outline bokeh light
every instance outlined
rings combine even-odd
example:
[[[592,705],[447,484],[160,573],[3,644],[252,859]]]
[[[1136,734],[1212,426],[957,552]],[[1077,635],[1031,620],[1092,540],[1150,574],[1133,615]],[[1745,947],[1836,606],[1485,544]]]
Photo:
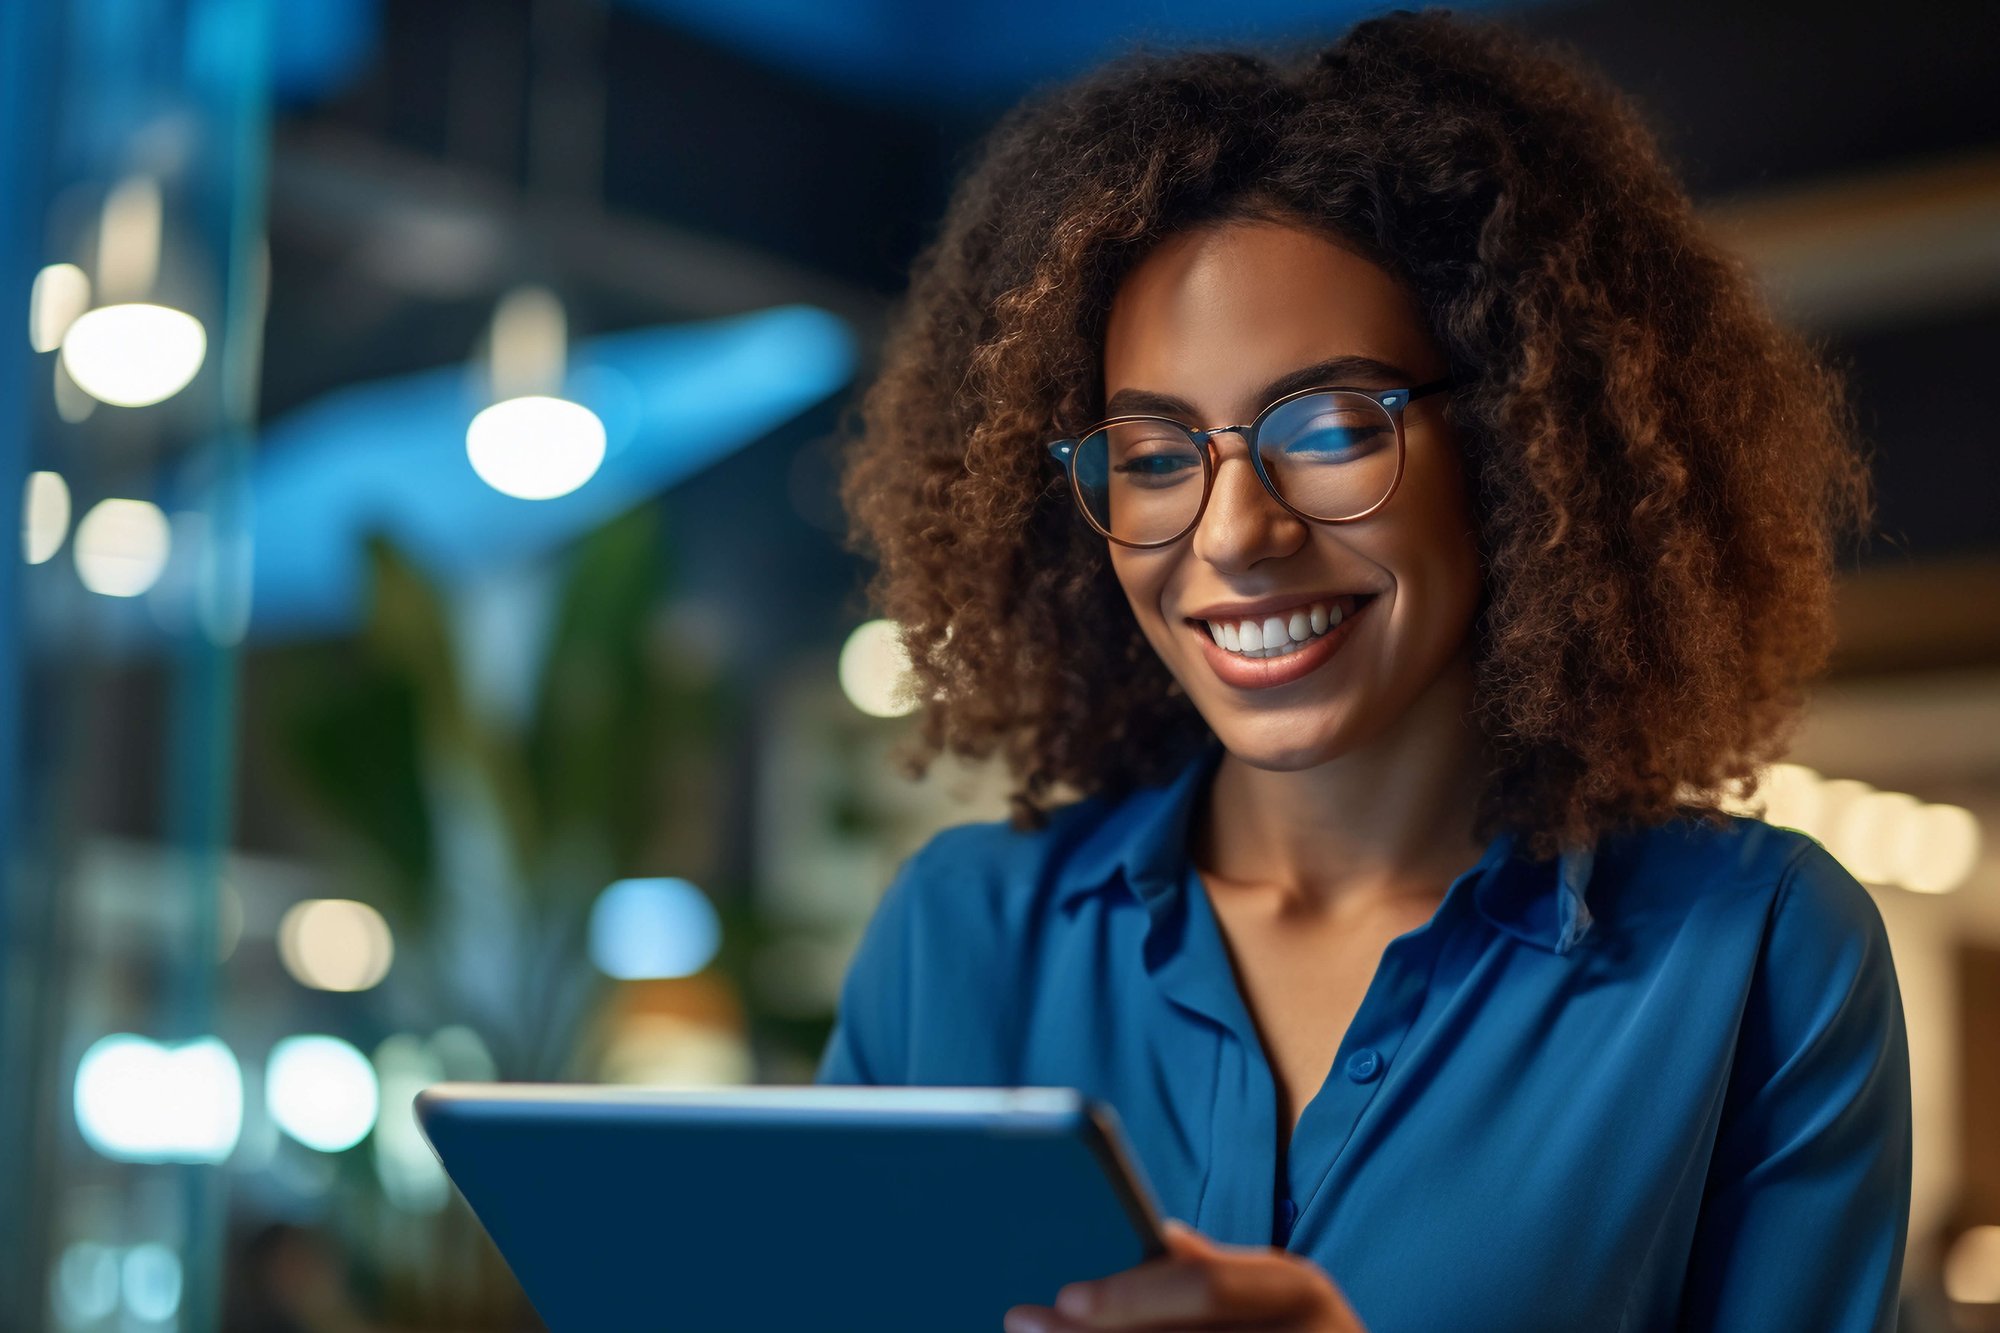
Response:
[[[740,1034],[671,1014],[650,1013],[633,1016],[618,1026],[603,1055],[600,1077],[607,1083],[655,1086],[716,1086],[748,1083],[755,1072],[749,1049]]]
[[[240,1066],[231,1052],[218,1038],[206,1037],[171,1047],[134,1034],[119,1033],[102,1037],[83,1054],[76,1077],[73,1105],[78,1126],[91,1146],[108,1158],[130,1161],[223,1161],[235,1147],[242,1129],[243,1087]]]
[[[288,972],[303,985],[314,989],[345,992],[366,990],[380,983],[389,971],[394,955],[393,936],[387,923],[377,910],[365,903],[344,899],[307,899],[294,904],[281,918],[277,936],[278,954]]]
[[[879,618],[859,625],[848,637],[840,653],[838,670],[841,687],[851,703],[861,711],[875,717],[898,717],[912,712],[916,705],[909,686],[909,660],[895,622]]]
[[[375,1050],[374,1062],[380,1090],[381,1112],[372,1142],[376,1175],[390,1204],[407,1211],[425,1213],[441,1209],[449,1200],[449,1183],[417,1124],[412,1107],[415,1096],[424,1088],[447,1078],[446,1069],[431,1045],[415,1034],[404,1032],[387,1037]]]
[[[148,1242],[134,1246],[126,1252],[121,1264],[124,1300],[127,1310],[141,1323],[164,1324],[174,1319],[180,1308],[183,1285],[183,1272],[179,1257],[173,1249],[157,1242]]]
[[[1856,878],[1873,883],[1891,883],[1895,877],[1895,862],[1899,851],[1904,821],[1919,809],[1921,803],[1909,794],[1890,791],[1868,791],[1848,804],[1843,821],[1834,832],[1834,845],[1830,848]]]
[[[80,387],[68,373],[61,358],[52,359],[52,397],[59,417],[66,423],[77,424],[89,418],[96,410],[98,401]]]
[[[1769,766],[1760,783],[1756,799],[1765,805],[1765,820],[1775,826],[1805,830],[1818,826],[1821,805],[1820,794],[1821,776],[1812,769],[1798,764],[1780,763]]]
[[[694,884],[679,878],[623,879],[605,888],[593,906],[589,924],[589,949],[594,964],[607,975],[622,980],[670,978],[694,975],[710,963],[720,945],[720,925],[710,901]]]
[[[119,1301],[120,1273],[118,1254],[112,1247],[93,1241],[80,1241],[65,1247],[57,1264],[54,1285],[55,1304],[60,1318],[71,1326],[88,1326],[106,1318],[116,1310]]]
[[[529,500],[553,499],[580,488],[597,472],[605,457],[607,436],[603,421],[586,406],[560,398],[533,395],[509,399],[489,406],[474,417],[467,430],[467,453],[474,471],[487,484],[506,495]]]
[[[57,351],[71,325],[90,305],[91,285],[87,276],[79,266],[65,262],[48,265],[38,272],[31,289],[30,306],[30,344],[37,353]]]
[[[1985,1224],[1967,1228],[1951,1245],[1944,1259],[1942,1277],[1946,1294],[1952,1301],[1969,1305],[2000,1305],[2000,1225]]]
[[[108,301],[126,300],[149,292],[158,280],[162,255],[165,212],[161,181],[148,172],[138,172],[120,178],[107,192],[99,215],[96,266],[101,299]]]
[[[568,341],[568,318],[562,303],[553,291],[538,284],[527,284],[508,291],[497,304],[490,329],[487,356],[490,391],[494,399],[508,399],[554,392],[562,385],[567,365]]]
[[[99,401],[118,406],[141,407],[164,401],[185,387],[199,371],[206,353],[206,332],[200,321],[186,312],[148,303],[130,303],[97,308],[78,316],[65,333],[61,351],[62,364],[76,384]]]
[[[484,1039],[473,1028],[460,1024],[448,1024],[434,1032],[428,1044],[431,1053],[442,1067],[443,1077],[456,1081],[493,1081],[499,1077],[498,1065]]]
[[[1969,879],[1978,862],[1981,847],[1980,824],[1972,812],[1962,807],[1948,804],[1926,804],[1907,815],[1893,861],[1895,880],[1913,891],[1928,893],[1947,893]]]
[[[32,565],[45,563],[57,553],[67,535],[72,511],[69,488],[60,474],[52,471],[36,471],[29,474],[24,487],[23,504],[23,552],[25,561]]]
[[[164,513],[149,501],[113,498],[98,502],[77,525],[73,555],[79,578],[90,591],[112,597],[133,597],[145,593],[158,580],[167,563],[171,547],[170,525]]]
[[[1820,842],[1858,880],[1932,894],[1948,893],[1965,882],[1977,867],[1981,844],[1981,827],[1974,813],[1957,805],[1927,803],[1908,793],[1881,790],[1855,779],[1828,779],[1809,767],[1793,764],[1773,764],[1763,772],[1755,798],[1724,803],[1732,812],[1756,817],[1761,804],[1765,822],[1803,832]]]
[[[358,1049],[337,1037],[313,1034],[288,1037],[275,1044],[265,1068],[265,1099],[271,1117],[281,1130],[306,1146],[322,1152],[342,1152],[360,1142],[375,1125],[380,1109],[380,1091],[374,1068]]]

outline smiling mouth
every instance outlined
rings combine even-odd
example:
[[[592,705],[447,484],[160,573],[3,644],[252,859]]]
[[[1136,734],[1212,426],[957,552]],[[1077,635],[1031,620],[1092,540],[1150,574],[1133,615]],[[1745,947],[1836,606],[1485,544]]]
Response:
[[[1222,651],[1243,660],[1264,660],[1288,656],[1331,634],[1344,621],[1377,596],[1366,593],[1310,602],[1265,615],[1214,621],[1188,617],[1186,622],[1207,634]]]

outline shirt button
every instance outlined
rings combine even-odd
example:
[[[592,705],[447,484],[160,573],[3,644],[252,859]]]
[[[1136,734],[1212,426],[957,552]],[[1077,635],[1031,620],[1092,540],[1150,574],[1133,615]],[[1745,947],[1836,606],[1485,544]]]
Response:
[[[1363,1083],[1370,1081],[1378,1075],[1382,1066],[1382,1062],[1377,1052],[1371,1048],[1362,1048],[1351,1055],[1346,1066],[1347,1073],[1352,1082]]]
[[[1277,1243],[1281,1246],[1288,1243],[1298,1215],[1297,1203],[1289,1196],[1281,1200],[1277,1212],[1276,1227]]]

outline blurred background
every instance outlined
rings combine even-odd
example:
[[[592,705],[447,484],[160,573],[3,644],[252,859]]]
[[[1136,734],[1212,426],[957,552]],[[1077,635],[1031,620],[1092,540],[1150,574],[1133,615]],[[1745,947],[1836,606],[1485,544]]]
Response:
[[[1004,814],[998,774],[950,763],[912,784],[889,759],[906,727],[893,634],[868,616],[861,563],[842,551],[832,458],[896,297],[978,135],[1021,94],[1131,46],[1330,39],[1373,8],[1323,0],[928,3],[908,0],[4,0],[0,24],[0,480],[22,494],[22,559],[0,561],[0,865],[0,1330],[522,1330],[539,1325],[413,1128],[411,1094],[439,1078],[809,1082],[857,935],[899,860],[941,825]],[[2000,9],[1982,0],[1905,6],[1590,0],[1485,7],[1573,44],[1641,100],[1710,221],[1850,376],[1880,484],[1880,536],[1843,574],[1840,653],[1770,791],[1770,818],[1817,835],[1872,889],[1892,936],[1909,1022],[1918,1131],[1904,1329],[2000,1329],[2000,476],[1990,394],[2000,374]]]

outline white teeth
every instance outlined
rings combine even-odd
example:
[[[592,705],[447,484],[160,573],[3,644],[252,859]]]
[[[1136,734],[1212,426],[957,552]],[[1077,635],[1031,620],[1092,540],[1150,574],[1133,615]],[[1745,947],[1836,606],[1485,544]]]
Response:
[[[1241,656],[1283,656],[1340,623],[1340,604],[1336,602],[1313,602],[1282,616],[1260,616],[1246,620],[1204,620],[1210,637],[1220,646]]]
[[[1344,616],[1338,603],[1315,603],[1282,616],[1272,616],[1234,621],[1204,622],[1210,635],[1219,646],[1240,656],[1262,658],[1285,655],[1342,623]]]

